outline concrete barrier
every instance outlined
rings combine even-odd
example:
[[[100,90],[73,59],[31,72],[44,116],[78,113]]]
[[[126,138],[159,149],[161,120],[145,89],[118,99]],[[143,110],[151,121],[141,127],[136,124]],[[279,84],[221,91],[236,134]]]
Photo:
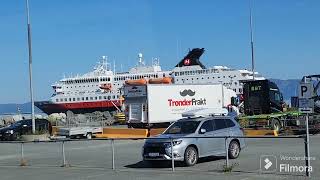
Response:
[[[251,129],[245,129],[244,132],[245,136],[258,136],[271,135],[275,135],[273,130],[257,129],[259,130]]]
[[[149,136],[154,136],[158,135],[162,133],[167,129],[165,128],[158,128],[156,129],[151,129],[149,132]]]
[[[101,134],[96,134],[95,136],[98,138],[146,138],[148,135],[148,130],[146,129],[139,129],[115,128],[103,128],[103,133]]]

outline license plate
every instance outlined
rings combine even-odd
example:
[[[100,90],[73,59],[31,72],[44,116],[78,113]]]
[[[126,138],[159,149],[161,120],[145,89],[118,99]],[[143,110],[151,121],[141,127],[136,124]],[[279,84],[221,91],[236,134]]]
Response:
[[[151,157],[155,157],[159,156],[159,153],[149,153],[150,158]]]

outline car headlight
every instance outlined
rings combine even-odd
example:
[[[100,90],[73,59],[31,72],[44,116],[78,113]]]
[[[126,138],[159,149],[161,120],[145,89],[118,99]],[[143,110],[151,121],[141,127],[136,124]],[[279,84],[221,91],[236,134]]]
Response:
[[[172,143],[173,143],[173,147],[174,146],[178,145],[182,143],[182,140],[174,140]],[[164,143],[164,146],[167,148],[171,147],[171,143],[172,142],[166,142],[168,143]]]
[[[13,134],[13,130],[8,130],[4,133],[10,134]]]

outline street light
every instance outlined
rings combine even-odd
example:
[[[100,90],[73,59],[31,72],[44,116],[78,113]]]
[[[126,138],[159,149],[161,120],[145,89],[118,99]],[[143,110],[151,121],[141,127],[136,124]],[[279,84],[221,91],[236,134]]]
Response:
[[[26,0],[27,19],[27,23],[28,39],[28,44],[29,62],[29,79],[30,85],[29,83],[30,89],[31,102],[31,106],[32,124],[32,133],[35,134],[35,121],[34,106],[33,89],[32,72],[32,53],[31,36],[31,28],[29,14],[29,2],[30,1]]]

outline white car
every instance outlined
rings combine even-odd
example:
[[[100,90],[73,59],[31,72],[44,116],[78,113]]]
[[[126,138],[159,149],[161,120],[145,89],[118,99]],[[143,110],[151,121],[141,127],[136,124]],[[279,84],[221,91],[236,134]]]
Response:
[[[143,147],[143,151],[142,155],[144,161],[163,160],[171,160],[171,139],[173,139],[173,153],[175,161],[184,161],[187,166],[192,166],[196,164],[199,158],[210,156],[226,156],[225,142],[225,138],[197,138],[200,137],[229,136],[244,136],[242,129],[232,116],[210,116],[208,117],[186,118],[178,120],[169,126],[164,133],[154,138],[147,139]],[[228,156],[230,159],[234,159],[238,157],[241,151],[245,146],[244,138],[228,138],[227,144],[228,148]],[[162,139],[156,139],[158,138],[164,138]]]

